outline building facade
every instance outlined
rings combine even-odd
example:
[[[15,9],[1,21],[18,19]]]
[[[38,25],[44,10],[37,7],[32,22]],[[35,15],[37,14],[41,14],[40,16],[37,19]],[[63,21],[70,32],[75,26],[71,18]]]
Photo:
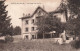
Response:
[[[25,38],[28,39],[33,39],[37,38],[37,34],[38,30],[37,29],[37,25],[34,23],[37,21],[37,17],[41,17],[42,16],[51,14],[53,17],[56,17],[60,19],[61,21],[61,22],[65,23],[67,21],[67,17],[66,16],[65,11],[60,11],[62,12],[58,11],[46,12],[43,8],[39,7],[37,7],[35,11],[34,11],[32,15],[28,14],[27,16],[22,16],[24,17],[20,18],[22,21],[22,36],[24,40]]]

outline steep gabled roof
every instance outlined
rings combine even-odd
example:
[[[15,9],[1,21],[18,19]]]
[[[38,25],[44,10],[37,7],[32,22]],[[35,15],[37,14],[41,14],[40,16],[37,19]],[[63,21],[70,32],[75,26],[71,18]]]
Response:
[[[63,10],[56,10],[48,13],[51,14],[62,13],[65,11]]]
[[[49,12],[50,15],[53,15],[57,13],[65,13],[65,17],[67,21],[68,20],[67,11],[68,10],[63,9],[65,10],[60,9],[55,11]]]
[[[39,10],[37,9],[40,9],[47,14],[49,13],[47,12],[42,8],[40,6],[36,8],[36,9],[31,16],[26,16],[19,19],[24,19],[33,17],[35,15],[33,14],[37,14],[35,13]]]
[[[38,10],[39,9],[40,9],[47,14],[49,13],[47,12],[42,8],[40,6],[38,7],[37,8],[32,15],[33,16]]]

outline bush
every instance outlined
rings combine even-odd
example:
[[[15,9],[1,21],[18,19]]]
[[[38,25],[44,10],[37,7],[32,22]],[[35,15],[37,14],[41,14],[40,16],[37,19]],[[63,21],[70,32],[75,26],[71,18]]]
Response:
[[[12,36],[8,35],[5,37],[5,41],[6,43],[9,42],[13,42],[13,40],[14,40]]]
[[[5,41],[4,40],[0,40],[0,43],[5,43]]]
[[[71,46],[74,48],[79,49],[80,47],[80,40],[76,40],[72,42],[71,41]]]

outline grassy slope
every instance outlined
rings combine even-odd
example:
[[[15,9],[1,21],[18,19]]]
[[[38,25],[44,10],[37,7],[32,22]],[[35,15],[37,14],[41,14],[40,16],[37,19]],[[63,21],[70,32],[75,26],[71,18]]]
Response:
[[[4,44],[6,43],[0,43],[0,51],[78,51],[80,50],[73,49],[69,44],[67,45],[61,45],[55,44],[51,41],[39,40],[33,40],[29,41],[27,40],[23,40],[17,43],[10,43]]]

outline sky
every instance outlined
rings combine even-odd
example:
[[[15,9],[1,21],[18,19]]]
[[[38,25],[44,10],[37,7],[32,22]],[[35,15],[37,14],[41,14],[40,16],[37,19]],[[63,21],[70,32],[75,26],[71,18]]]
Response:
[[[8,16],[12,16],[10,18],[12,19],[11,22],[14,27],[19,26],[21,27],[21,19],[18,19],[22,17],[23,17],[23,13],[26,15],[30,13],[31,15],[33,13],[38,6],[40,6],[46,10],[48,12],[56,10],[56,9],[60,4],[61,0],[6,0],[5,4],[6,2],[6,5],[8,5],[6,9],[8,12]]]

